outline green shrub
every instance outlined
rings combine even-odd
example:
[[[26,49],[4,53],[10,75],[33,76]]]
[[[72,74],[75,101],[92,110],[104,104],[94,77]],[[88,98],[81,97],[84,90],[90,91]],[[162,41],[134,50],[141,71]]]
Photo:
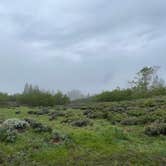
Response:
[[[61,132],[55,130],[52,132],[51,139],[51,143],[56,144],[60,144],[67,143],[71,142],[71,138],[67,135]]]
[[[154,107],[156,105],[154,100],[150,99],[146,99],[144,103],[145,106],[148,107]]]
[[[71,123],[72,126],[80,127],[89,126],[87,125],[91,125],[93,124],[89,121],[91,120],[85,119],[79,119],[81,120],[76,120]]]
[[[16,138],[16,132],[14,130],[7,128],[0,127],[0,141],[2,142],[11,143],[15,142]]]
[[[49,115],[49,120],[53,120],[57,118],[58,117],[62,117],[66,115],[67,114],[63,111],[53,111],[55,112],[51,112]]]
[[[49,109],[47,108],[42,108],[41,110],[36,112],[36,115],[48,115],[46,114],[50,113]]]
[[[145,128],[145,134],[149,135],[150,136],[166,135],[166,123],[162,123],[157,122],[153,123],[149,126]]]
[[[15,118],[11,119],[8,119],[3,122],[2,126],[6,127],[4,128],[14,129],[21,130],[25,129],[29,127],[29,125],[26,121],[17,119]]]
[[[38,123],[38,125],[37,123],[35,127],[33,127],[35,132],[51,132],[52,130],[52,128],[48,126],[44,125],[40,123]]]
[[[140,116],[145,115],[146,111],[145,113],[145,110],[129,110],[128,112],[127,110],[127,114],[130,116],[134,116],[136,117]]]
[[[111,122],[113,124],[120,123],[123,119],[127,118],[127,115],[124,113],[116,113],[110,112],[112,113],[108,113],[107,120]]]
[[[40,132],[38,133],[43,132],[51,132],[52,130],[52,128],[46,125],[44,125],[41,123],[37,122],[33,119],[27,119],[29,118],[25,119],[25,121],[29,124],[32,129],[34,129],[35,132]]]
[[[95,111],[89,110],[87,110],[82,113],[88,117],[86,118],[95,119],[106,119],[107,117],[107,112],[105,111],[93,110]]]
[[[137,125],[141,123],[139,119],[136,117],[129,117],[121,121],[121,124],[124,125]]]

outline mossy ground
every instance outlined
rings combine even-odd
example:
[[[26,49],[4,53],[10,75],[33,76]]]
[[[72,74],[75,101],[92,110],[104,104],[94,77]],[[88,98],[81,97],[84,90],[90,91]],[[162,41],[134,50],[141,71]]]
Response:
[[[19,133],[15,143],[0,143],[0,165],[6,166],[10,165],[15,166],[76,166],[120,166],[147,165],[152,166],[161,165],[166,165],[166,137],[164,136],[150,137],[144,134],[145,124],[141,125],[132,125],[112,124],[109,120],[103,119],[91,119],[93,125],[89,125],[85,127],[75,127],[67,123],[61,123],[66,117],[62,116],[58,117],[54,120],[50,121],[48,115],[32,115],[28,114],[28,110],[36,110],[39,108],[18,107],[20,108],[0,108],[0,120],[5,120],[11,118],[20,118],[18,119],[31,118],[37,120],[37,121],[50,126],[54,130],[60,131],[70,136],[71,142],[64,144],[53,144],[49,141],[50,133],[35,133],[32,129],[28,129],[27,131]],[[69,109],[65,112],[70,112],[70,116],[74,117],[87,118],[83,113],[83,110],[75,109],[76,110]],[[15,114],[18,109],[21,114]],[[55,111],[55,108],[51,108],[51,111]],[[127,106],[132,104],[126,102]],[[132,114],[131,109],[128,114]],[[144,114],[140,111],[141,116]],[[149,101],[144,103],[147,105]],[[163,114],[166,112],[162,110]]]

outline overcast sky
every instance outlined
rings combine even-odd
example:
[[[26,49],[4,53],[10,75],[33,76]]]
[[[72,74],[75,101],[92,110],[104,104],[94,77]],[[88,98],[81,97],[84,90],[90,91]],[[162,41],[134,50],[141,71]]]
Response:
[[[95,93],[104,90],[114,88],[118,86],[123,87],[128,87],[127,83],[142,66],[149,65],[157,65],[161,66],[161,76],[166,79],[166,0],[0,0],[0,91],[13,93],[22,91],[23,87],[26,82],[39,85],[41,88],[59,90],[65,91],[73,89],[79,89],[85,92]]]

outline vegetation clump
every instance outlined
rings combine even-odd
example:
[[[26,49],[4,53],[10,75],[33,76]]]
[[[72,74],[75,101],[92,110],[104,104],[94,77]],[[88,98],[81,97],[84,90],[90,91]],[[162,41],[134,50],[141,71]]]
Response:
[[[150,136],[166,135],[166,123],[162,123],[156,122],[153,123],[147,127],[145,129],[145,134],[149,135]]]
[[[40,110],[35,112],[37,113],[34,114],[39,115],[45,115],[50,113],[49,109],[47,108],[43,108]]]
[[[22,120],[14,118],[12,119],[8,119],[3,122],[2,126],[6,128],[11,129],[23,130],[29,127],[29,124],[24,120]]]
[[[63,111],[53,111],[55,112],[51,112],[49,115],[49,120],[53,120],[57,118],[58,117],[62,116],[62,117],[66,115],[67,114]]]
[[[80,127],[84,127],[90,125],[92,125],[91,121],[87,119],[79,119],[81,120],[76,120],[71,123],[72,126]]]
[[[35,120],[31,119],[25,119],[25,121],[29,124],[32,129],[34,129],[34,131],[39,133],[44,132],[51,132],[52,130],[52,128],[46,125],[41,124],[43,123],[37,122]]]
[[[68,135],[63,133],[59,131],[54,130],[52,133],[51,138],[51,143],[56,144],[61,144],[66,143],[64,144],[71,142],[71,139]]]
[[[121,122],[122,125],[137,125],[141,123],[140,119],[139,119],[136,117],[128,117],[130,118],[123,119]]]
[[[10,128],[0,127],[0,142],[13,143],[15,142],[16,138],[16,134],[15,130],[13,130]]]

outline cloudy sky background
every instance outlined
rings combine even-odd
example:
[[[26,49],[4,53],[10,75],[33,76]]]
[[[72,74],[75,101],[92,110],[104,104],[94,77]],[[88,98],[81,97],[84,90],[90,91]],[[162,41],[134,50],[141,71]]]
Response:
[[[22,91],[23,87],[26,82],[39,85],[41,88],[67,91],[73,89],[79,89],[85,92],[96,93],[108,89],[114,88],[118,86],[123,87],[128,87],[127,83],[142,66],[149,65],[157,65],[161,66],[160,75],[166,79],[166,0],[73,0],[8,0],[0,0],[0,91],[13,93]]]

